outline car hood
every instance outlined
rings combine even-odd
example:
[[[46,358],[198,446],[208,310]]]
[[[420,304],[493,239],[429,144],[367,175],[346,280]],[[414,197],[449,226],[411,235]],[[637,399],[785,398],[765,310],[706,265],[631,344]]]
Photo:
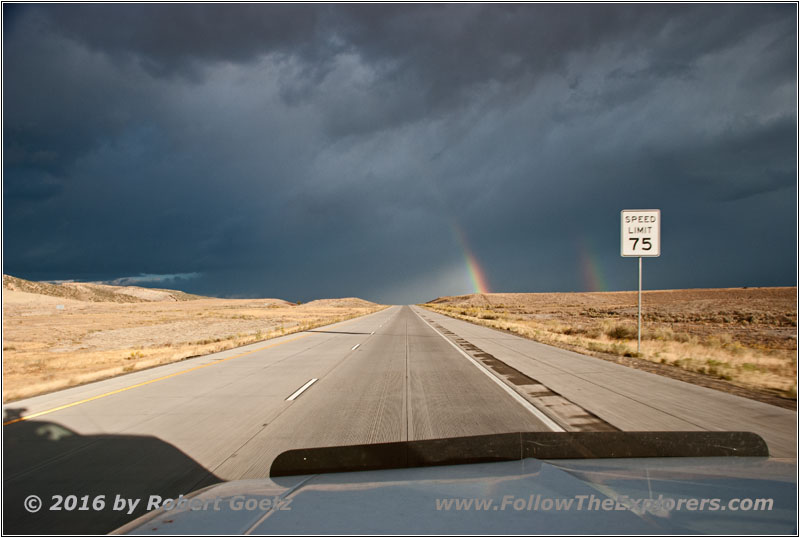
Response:
[[[275,477],[267,479],[233,481],[211,486],[143,516],[114,532],[136,534],[610,534],[796,534],[796,461],[761,457],[709,457],[705,458],[630,458],[547,460],[530,458],[505,462]]]

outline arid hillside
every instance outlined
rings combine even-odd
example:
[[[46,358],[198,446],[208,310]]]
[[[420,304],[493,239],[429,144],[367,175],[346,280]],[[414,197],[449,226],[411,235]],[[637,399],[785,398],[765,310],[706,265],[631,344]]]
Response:
[[[442,297],[423,305],[433,310],[461,319],[515,333],[535,340],[703,384],[736,391],[735,387],[760,391],[782,398],[796,399],[797,313],[797,288],[734,288],[643,291],[643,338],[641,355],[637,355],[637,292],[573,293],[498,293]],[[693,374],[681,376],[680,371]]]
[[[9,291],[55,298],[71,299],[81,301],[126,303],[168,301],[183,301],[199,299],[203,297],[174,290],[146,288],[134,286],[114,286],[105,284],[68,282],[56,284],[30,281],[3,274],[3,289],[4,293]],[[20,297],[24,300],[32,300],[32,297]],[[12,296],[16,296],[15,292]]]
[[[146,288],[73,283],[51,284],[32,282],[4,275],[3,302],[3,402],[9,401],[204,354],[211,353],[352,318],[379,310],[384,306],[355,298],[319,300],[300,305],[279,299],[220,299],[196,296],[173,290],[154,290]]]

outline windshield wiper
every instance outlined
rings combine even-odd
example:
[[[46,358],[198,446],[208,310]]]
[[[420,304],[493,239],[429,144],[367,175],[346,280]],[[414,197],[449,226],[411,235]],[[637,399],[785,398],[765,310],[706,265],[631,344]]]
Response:
[[[669,431],[665,432],[613,432],[524,432],[414,441],[300,449],[283,452],[274,460],[270,470],[270,476],[280,476],[359,471],[520,460],[526,458],[549,459],[713,457],[769,457],[767,445],[761,437],[751,432]]]

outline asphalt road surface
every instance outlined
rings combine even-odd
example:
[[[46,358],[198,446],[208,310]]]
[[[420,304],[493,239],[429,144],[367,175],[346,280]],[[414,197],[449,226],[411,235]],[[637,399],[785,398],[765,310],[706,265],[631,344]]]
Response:
[[[763,434],[775,456],[796,457],[794,412],[625,368],[435,314],[419,308],[396,306],[358,319],[4,405],[4,533],[107,533],[146,511],[146,502],[153,495],[172,498],[220,481],[267,477],[273,459],[286,449],[426,439],[521,431],[549,431],[598,429],[747,430]],[[141,500],[138,505],[119,510],[121,498]],[[51,510],[61,495],[61,510]],[[96,511],[92,502],[104,504]]]

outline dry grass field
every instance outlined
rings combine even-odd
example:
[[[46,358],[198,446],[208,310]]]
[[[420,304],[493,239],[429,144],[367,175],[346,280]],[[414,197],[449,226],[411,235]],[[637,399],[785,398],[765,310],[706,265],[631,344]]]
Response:
[[[514,333],[545,343],[635,366],[638,358],[663,368],[658,373],[680,370],[724,382],[715,384],[767,392],[782,398],[797,399],[797,289],[793,287],[779,288],[693,289],[643,292],[643,338],[641,355],[637,355],[637,292],[573,293],[511,293],[481,294],[439,298],[422,306],[450,316]]]
[[[355,298],[318,300],[299,305],[276,299],[229,300],[193,296],[178,291],[72,283],[54,285],[27,281],[4,275],[3,290],[3,403],[14,400],[191,357],[215,352],[356,317],[381,309],[381,305]]]

